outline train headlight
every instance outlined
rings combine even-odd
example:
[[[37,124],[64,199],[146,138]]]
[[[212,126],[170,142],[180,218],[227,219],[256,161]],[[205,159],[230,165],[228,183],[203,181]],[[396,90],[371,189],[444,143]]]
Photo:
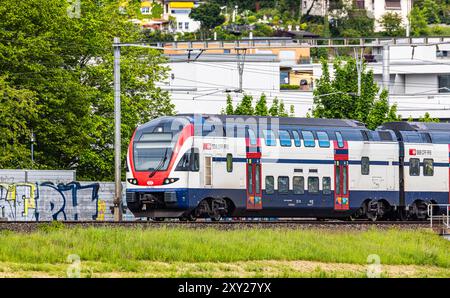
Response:
[[[164,185],[170,184],[175,182],[179,180],[179,178],[165,178],[163,182]]]
[[[131,184],[136,185],[138,184],[137,179],[133,178],[130,178],[126,180]]]

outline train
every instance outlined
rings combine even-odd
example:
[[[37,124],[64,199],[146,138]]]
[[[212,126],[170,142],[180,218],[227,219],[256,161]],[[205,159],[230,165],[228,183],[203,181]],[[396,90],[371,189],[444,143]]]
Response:
[[[363,219],[372,221],[383,220],[426,220],[429,207],[437,214],[443,208],[436,205],[450,203],[450,123],[394,122],[385,123],[372,131],[356,120],[257,116],[242,116],[191,114],[180,114],[155,119],[136,128],[128,148],[126,167],[126,206],[135,216],[159,221],[169,218],[177,218],[183,221],[193,221],[199,218],[207,218],[216,221],[226,218],[261,218],[265,217],[286,218],[342,219],[346,220]]]

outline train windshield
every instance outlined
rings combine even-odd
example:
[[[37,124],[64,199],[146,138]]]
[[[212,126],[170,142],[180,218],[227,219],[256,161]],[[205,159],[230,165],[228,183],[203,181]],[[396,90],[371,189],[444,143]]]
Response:
[[[172,154],[173,148],[172,137],[173,139],[172,133],[147,133],[142,135],[140,139],[134,143],[134,148],[133,153],[135,170],[140,171],[164,171],[168,168]]]

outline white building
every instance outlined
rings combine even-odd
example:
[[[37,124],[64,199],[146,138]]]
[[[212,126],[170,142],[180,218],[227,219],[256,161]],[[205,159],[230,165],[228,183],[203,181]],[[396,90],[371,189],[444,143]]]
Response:
[[[375,19],[375,31],[377,32],[382,30],[382,29],[379,23],[380,18],[387,12],[391,12],[399,14],[402,18],[404,27],[408,26],[408,19],[407,17],[411,10],[413,4],[413,0],[343,0],[344,5],[350,5],[353,3],[357,8],[366,9],[367,11],[367,17]],[[312,15],[324,16],[330,12],[336,11],[340,8],[339,1],[327,0],[302,0],[302,12],[305,13],[311,8],[310,13]]]

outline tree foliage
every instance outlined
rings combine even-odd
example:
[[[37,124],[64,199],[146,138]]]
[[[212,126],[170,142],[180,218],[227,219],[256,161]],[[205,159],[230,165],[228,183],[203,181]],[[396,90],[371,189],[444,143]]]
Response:
[[[316,87],[313,93],[315,106],[313,112],[313,116],[320,118],[353,119],[366,123],[369,128],[373,129],[384,122],[389,121],[395,121],[401,119],[396,114],[396,106],[389,107],[388,102],[388,92],[384,89],[377,100],[377,95],[380,90],[377,84],[374,80],[372,71],[366,71],[366,64],[363,64],[361,76],[361,95],[358,97],[357,71],[355,59],[351,58],[336,59],[333,65],[334,73],[334,77],[331,76],[328,64],[325,60],[322,60],[322,76],[316,80]]]
[[[398,13],[392,12],[387,12],[381,17],[380,21],[380,25],[383,27],[383,31],[384,35],[389,36],[402,36],[405,34],[405,30],[403,26],[402,25],[402,18]]]
[[[202,29],[206,31],[214,28],[224,23],[226,18],[222,15],[221,16],[221,11],[220,6],[216,3],[207,3],[209,2],[198,5],[200,6],[192,9],[189,16],[192,19],[200,22]]]
[[[227,103],[225,109],[221,110],[226,114],[229,115],[237,115],[260,116],[264,116],[285,117],[294,116],[295,111],[293,106],[290,107],[290,114],[286,110],[283,101],[280,101],[275,97],[269,110],[267,103],[267,99],[266,94],[262,93],[254,108],[252,103],[253,101],[253,97],[249,95],[245,94],[242,99],[237,105],[234,109],[231,96],[227,95]]]
[[[36,136],[36,162],[39,167],[57,169],[76,169],[79,179],[91,179],[110,180],[113,175],[113,112],[114,108],[113,93],[113,66],[112,45],[113,37],[118,36],[123,42],[140,40],[142,36],[139,29],[128,20],[139,14],[139,1],[129,1],[126,11],[120,11],[118,1],[109,0],[99,1],[81,1],[79,15],[68,13],[70,3],[64,0],[35,0],[23,1],[3,0],[0,10],[0,38],[3,42],[0,46],[0,74],[11,89],[33,94],[37,117],[27,120],[27,130],[33,129]],[[167,93],[155,87],[155,82],[166,77],[168,70],[160,65],[165,59],[155,50],[122,48],[121,70],[122,104],[122,154],[124,159],[131,134],[137,125],[160,115],[173,113],[173,106],[170,102]],[[20,167],[18,163],[12,162],[3,166]]]

